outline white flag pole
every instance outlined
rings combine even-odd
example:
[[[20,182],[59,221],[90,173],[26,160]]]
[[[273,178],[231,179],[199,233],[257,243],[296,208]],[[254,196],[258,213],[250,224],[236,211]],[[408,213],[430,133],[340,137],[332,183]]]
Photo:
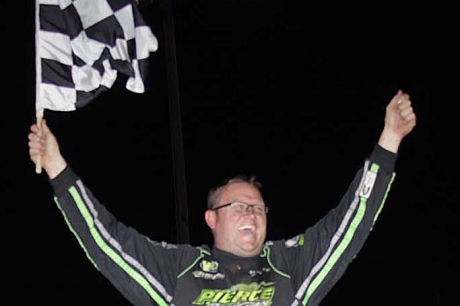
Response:
[[[40,94],[41,72],[41,64],[39,56],[38,57],[39,52],[38,47],[39,49],[39,39],[40,25],[39,18],[40,0],[36,0],[35,3],[35,48],[36,74],[36,97],[35,95],[36,103],[36,115],[37,125],[39,129],[39,135],[41,135],[41,125],[44,111],[42,107],[38,105],[38,101],[40,101]],[[38,155],[35,165],[35,172],[39,174],[42,172],[41,157],[42,156]]]
[[[39,174],[42,172],[41,159],[41,155],[38,155],[37,158],[35,165],[35,171],[38,175]],[[37,125],[39,129],[39,135],[41,136],[42,131],[41,129],[41,125],[43,117],[43,112],[38,112],[37,115]]]

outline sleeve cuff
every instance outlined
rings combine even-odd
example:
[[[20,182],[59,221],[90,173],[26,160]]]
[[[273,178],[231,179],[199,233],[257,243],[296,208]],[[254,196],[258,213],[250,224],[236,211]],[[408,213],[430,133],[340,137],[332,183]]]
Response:
[[[59,196],[64,194],[68,192],[69,187],[75,184],[75,183],[78,179],[78,177],[71,167],[68,164],[67,167],[57,176],[53,179],[49,180],[50,183],[53,189],[55,195],[59,197]]]
[[[380,165],[386,172],[390,173],[394,172],[396,163],[398,156],[398,154],[389,151],[380,146],[381,145],[376,144],[371,154],[370,159],[371,161],[376,163]]]

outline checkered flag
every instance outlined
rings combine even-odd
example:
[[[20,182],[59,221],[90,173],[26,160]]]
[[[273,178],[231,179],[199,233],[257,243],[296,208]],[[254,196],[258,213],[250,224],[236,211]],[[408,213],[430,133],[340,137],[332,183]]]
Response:
[[[132,92],[141,93],[145,92],[144,83],[148,67],[148,58],[151,52],[155,52],[158,47],[158,42],[138,10],[138,4],[136,0],[36,0],[35,14],[36,24],[35,38],[36,42],[36,109],[37,123],[40,128],[45,109],[57,111],[73,111],[86,105],[101,93],[112,87],[119,71],[129,77],[125,87]],[[41,174],[41,160],[39,157],[36,163],[36,172]]]
[[[158,47],[158,41],[144,21],[138,9],[138,3],[134,0],[36,0],[36,82],[37,86],[36,99],[36,110],[38,115],[45,109],[60,111],[72,111],[84,106],[101,93],[111,88],[117,77],[117,71],[128,76],[126,88],[132,92],[143,93],[149,54],[156,51]]]

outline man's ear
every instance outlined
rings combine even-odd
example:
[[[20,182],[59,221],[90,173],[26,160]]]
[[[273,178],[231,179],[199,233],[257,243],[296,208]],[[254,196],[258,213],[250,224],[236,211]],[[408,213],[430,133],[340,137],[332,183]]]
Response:
[[[213,230],[215,228],[216,220],[216,212],[212,210],[208,209],[205,213],[205,220],[210,229]]]

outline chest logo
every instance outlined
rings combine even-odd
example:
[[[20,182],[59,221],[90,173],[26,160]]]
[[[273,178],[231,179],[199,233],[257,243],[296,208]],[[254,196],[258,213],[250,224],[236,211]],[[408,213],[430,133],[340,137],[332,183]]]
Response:
[[[203,289],[198,297],[193,302],[194,305],[214,305],[237,306],[267,306],[272,305],[272,302],[275,291],[274,282],[263,282],[261,283],[240,284],[232,286],[230,289]]]
[[[215,261],[210,261],[202,260],[200,263],[200,267],[204,272],[213,273],[217,272],[219,264]]]

